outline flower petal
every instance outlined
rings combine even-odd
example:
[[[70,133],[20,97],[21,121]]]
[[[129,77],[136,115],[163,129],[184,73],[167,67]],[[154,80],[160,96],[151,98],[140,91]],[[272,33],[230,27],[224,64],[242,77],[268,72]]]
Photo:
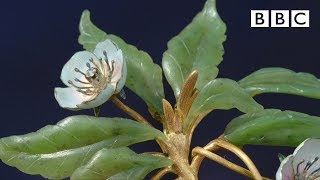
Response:
[[[121,61],[115,61],[114,67],[114,71],[111,78],[111,82],[117,82],[121,79],[123,72],[124,68],[126,68],[126,63],[123,59],[123,57],[122,50],[119,49],[117,52],[117,55],[118,59],[122,59]],[[127,71],[127,69],[124,70]]]
[[[86,102],[79,105],[79,108],[83,109],[87,109],[96,107],[101,105],[107,101],[114,93],[115,89],[115,85],[113,84],[108,84],[106,88],[102,91],[95,98],[91,100]]]
[[[298,146],[294,152],[294,154],[293,167],[297,167],[299,163],[301,163],[299,166],[299,172],[302,172],[309,161],[312,162],[316,159],[318,159],[310,167],[307,172],[307,175],[309,175],[316,170],[320,168],[320,139],[315,139],[317,138],[309,139],[311,138],[307,139]],[[318,175],[320,175],[320,171],[319,170]],[[297,173],[296,171],[295,169],[295,173]]]
[[[70,85],[68,82],[69,80],[74,81],[75,77],[76,78],[82,81],[87,81],[84,76],[80,73],[75,71],[75,68],[79,69],[80,71],[85,73],[88,69],[87,64],[88,62],[92,67],[93,65],[90,61],[90,59],[94,59],[94,61],[98,63],[98,59],[97,58],[94,54],[87,51],[81,51],[76,53],[70,58],[70,59],[64,66],[61,73],[61,79],[65,85],[70,86]]]
[[[68,87],[66,88],[55,88],[54,92],[55,96],[56,99],[61,107],[64,108],[72,110],[80,110],[80,108],[78,106],[82,104],[83,102],[88,101],[92,98],[92,96],[88,96],[78,92],[75,88]]]
[[[111,60],[118,61],[122,64],[123,59],[119,59],[118,54],[117,55],[118,48],[114,42],[108,39],[104,41],[97,44],[95,49],[93,53],[100,59],[105,59],[104,53],[102,52],[106,51],[109,62],[113,61]]]
[[[116,94],[119,93],[124,86],[126,81],[127,73],[127,68],[126,63],[124,63],[122,69],[121,77],[120,78],[117,83],[115,92]],[[113,82],[113,78],[112,81],[110,82]]]
[[[125,63],[123,59],[123,54],[121,49],[118,49],[118,48],[115,43],[114,43],[110,40],[107,39],[107,40],[98,44],[97,45],[95,51],[94,49],[94,54],[99,58],[100,58],[104,59],[104,55],[103,52],[105,51],[107,52],[108,62],[111,67],[112,61],[114,61],[114,70],[111,78],[111,82],[114,83],[119,81],[122,76],[122,70]]]
[[[293,180],[294,178],[294,172],[292,164],[294,156],[292,155],[287,156],[283,161],[282,161],[280,166],[276,174],[276,180]]]

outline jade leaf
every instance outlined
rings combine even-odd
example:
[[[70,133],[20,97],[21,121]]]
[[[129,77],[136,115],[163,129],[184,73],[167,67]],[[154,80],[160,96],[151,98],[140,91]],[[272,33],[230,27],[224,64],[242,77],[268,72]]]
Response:
[[[269,110],[264,110],[257,113],[250,114],[246,114],[238,117],[232,120],[227,126],[224,133],[225,138],[229,141],[237,145],[241,146],[246,144],[261,145],[284,146],[297,146],[303,141],[308,138],[315,137],[320,137],[320,117],[311,116],[306,114],[290,111],[284,111],[273,109],[267,109]]]
[[[161,138],[164,136],[160,131],[148,126],[128,119],[116,118],[100,118],[88,116],[71,116],[57,123],[57,125],[49,125],[35,132],[24,135],[6,137],[0,139],[0,158],[3,162],[20,170],[28,174],[38,174],[51,179],[62,179],[68,177],[80,166],[86,164],[95,153],[104,148],[114,148],[123,146],[127,146],[132,144],[157,138]]]
[[[85,10],[82,15],[79,27],[80,33],[79,39],[79,43],[82,44],[85,49],[89,51],[93,51],[96,45],[100,42],[106,39],[110,39],[115,42],[122,51],[127,64],[128,74],[127,73],[126,87],[127,87],[134,92],[146,102],[148,106],[150,111],[156,113],[162,113],[162,100],[164,97],[164,92],[162,80],[162,71],[159,65],[155,64],[147,53],[139,50],[135,47],[128,44],[120,38],[114,35],[107,34],[94,25],[91,21],[90,16],[90,12],[87,10]]]
[[[165,157],[156,156],[145,154],[137,154],[128,148],[123,146],[122,148],[110,149],[105,148],[96,153],[87,164],[78,168],[71,176],[71,180],[77,180],[90,179],[99,180],[112,179],[116,180],[123,179],[132,179],[136,180],[141,179],[141,180],[150,172],[155,169],[168,166],[172,164],[171,160]]]
[[[199,77],[196,86],[199,90],[206,84],[217,76],[218,72],[217,66],[221,62],[224,51],[222,43],[226,40],[225,31],[226,33],[226,26],[219,16],[216,7],[216,0],[208,0],[203,9],[193,20],[190,24],[183,29],[180,33],[168,42],[168,49],[164,52],[162,64],[166,78],[173,89],[176,99],[178,99],[182,85],[187,77],[193,70],[197,70],[199,73]]]
[[[197,117],[200,117],[207,114],[213,110],[218,109],[223,110],[227,110],[235,108],[245,113],[261,111],[264,108],[259,104],[248,94],[239,86],[237,82],[230,79],[218,78],[207,83],[204,87],[199,93],[189,112],[185,125],[187,127],[195,121]]]
[[[287,69],[281,68],[263,68],[251,74],[243,79],[239,81],[240,86],[242,87],[249,93],[253,96],[263,93],[284,93],[298,95],[307,97],[320,99],[320,80],[311,74],[307,73],[297,73],[293,71]]]

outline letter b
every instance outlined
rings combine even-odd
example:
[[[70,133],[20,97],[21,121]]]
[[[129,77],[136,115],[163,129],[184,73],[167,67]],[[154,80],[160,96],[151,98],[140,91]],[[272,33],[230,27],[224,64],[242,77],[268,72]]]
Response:
[[[269,27],[269,14],[268,10],[251,10],[251,27]]]
[[[290,17],[289,13],[290,14],[289,10],[271,10],[271,27],[289,27],[290,23]]]

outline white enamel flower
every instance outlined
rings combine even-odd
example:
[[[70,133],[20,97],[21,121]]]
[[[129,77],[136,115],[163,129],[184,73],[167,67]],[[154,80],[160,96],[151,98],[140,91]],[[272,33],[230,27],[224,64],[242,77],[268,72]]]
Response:
[[[308,139],[303,142],[297,147],[292,155],[290,155],[283,160],[277,172],[276,177],[277,180],[320,180],[320,139]]]
[[[97,45],[93,53],[86,51],[81,51],[74,54],[71,58],[64,66],[61,73],[61,80],[69,87],[63,88],[55,88],[55,97],[61,107],[68,109],[75,110],[94,108],[106,102],[112,95],[120,92],[125,83],[127,72],[126,62],[124,61],[122,52],[112,40],[107,40],[98,44]]]

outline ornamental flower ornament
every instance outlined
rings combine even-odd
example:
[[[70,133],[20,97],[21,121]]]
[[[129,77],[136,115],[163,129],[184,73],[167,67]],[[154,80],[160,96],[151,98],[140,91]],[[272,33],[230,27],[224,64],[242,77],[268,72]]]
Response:
[[[63,88],[57,87],[54,91],[55,97],[61,107],[72,110],[88,109],[96,107],[106,102],[112,95],[120,92],[124,85],[126,80],[127,72],[126,62],[124,61],[122,52],[113,41],[108,39],[99,43],[98,43],[93,53],[86,51],[81,51],[74,54],[64,66],[61,73],[61,79],[67,87]]]
[[[308,139],[307,139],[303,142],[297,147],[292,155],[290,155],[283,160],[277,172],[276,177],[277,180],[320,180],[320,139],[314,139],[310,138]]]

